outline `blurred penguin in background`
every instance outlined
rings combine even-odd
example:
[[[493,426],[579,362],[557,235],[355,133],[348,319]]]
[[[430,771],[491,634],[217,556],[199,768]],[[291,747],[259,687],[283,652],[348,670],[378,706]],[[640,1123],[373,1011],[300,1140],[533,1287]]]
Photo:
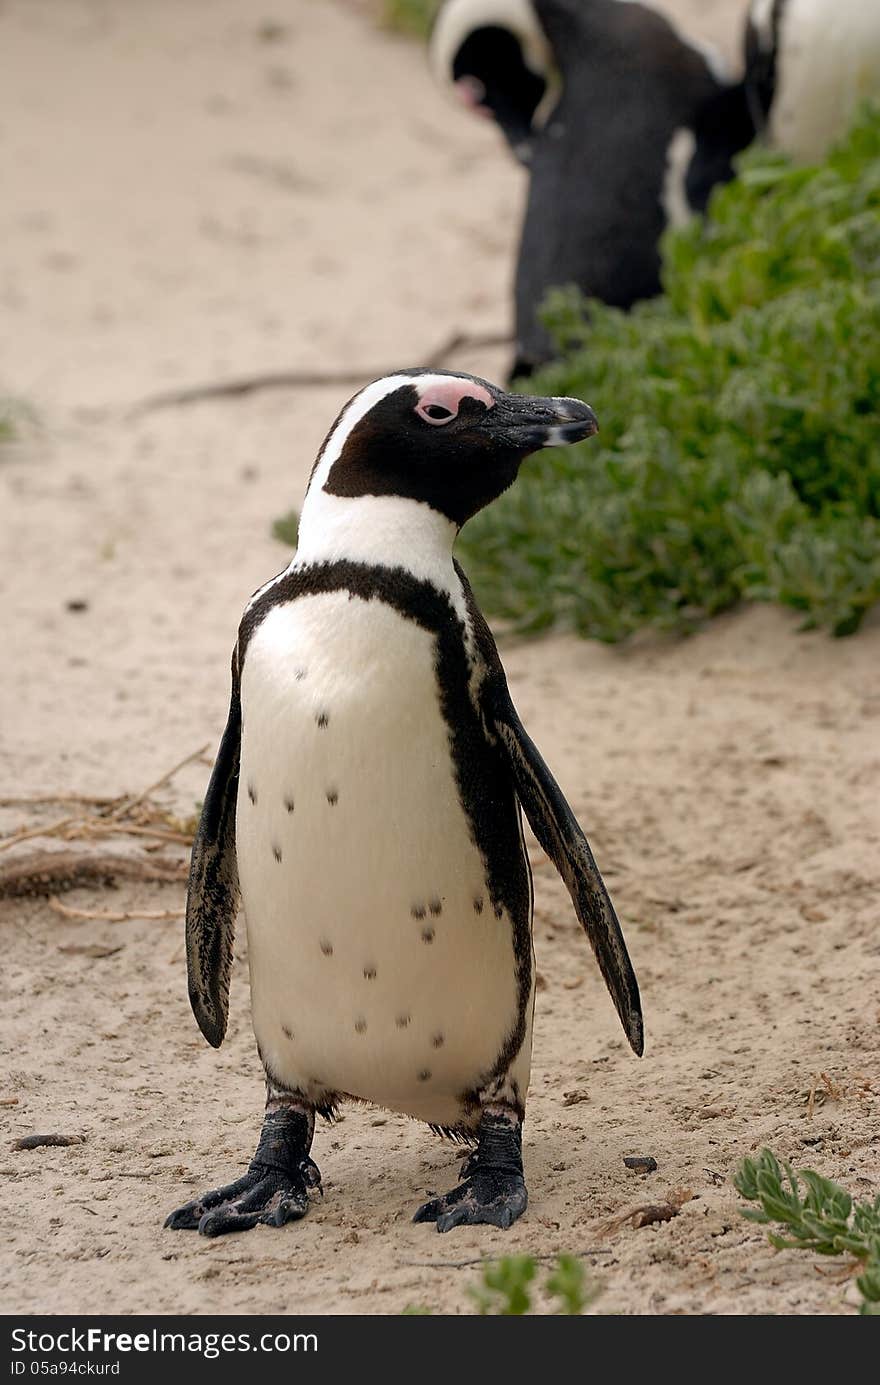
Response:
[[[516,274],[516,356],[513,375],[526,375],[553,356],[552,343],[537,313],[549,288],[574,283],[588,296],[625,309],[660,292],[660,238],[666,226],[679,224],[705,209],[712,187],[733,177],[733,157],[752,140],[755,128],[742,80],[729,77],[718,54],[681,34],[657,8],[634,0],[445,0],[435,22],[430,45],[433,71],[472,109],[495,120],[516,157],[530,169],[529,193]]]
[[[745,36],[746,88],[750,111],[757,129],[771,146],[802,162],[820,161],[832,143],[844,135],[860,101],[880,95],[880,0],[752,0]]]

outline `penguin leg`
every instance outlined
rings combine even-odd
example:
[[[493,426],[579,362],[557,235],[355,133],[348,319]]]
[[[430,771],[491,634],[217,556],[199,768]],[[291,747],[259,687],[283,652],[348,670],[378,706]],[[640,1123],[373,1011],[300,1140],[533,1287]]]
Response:
[[[279,1227],[288,1221],[300,1219],[307,1213],[311,1188],[321,1190],[320,1171],[309,1156],[315,1126],[315,1107],[303,1097],[281,1091],[270,1080],[263,1125],[258,1147],[246,1173],[230,1184],[209,1192],[177,1209],[167,1217],[164,1226],[173,1229],[197,1230],[208,1237],[250,1229],[259,1224]]]
[[[445,1232],[459,1225],[490,1224],[507,1230],[526,1209],[528,1198],[522,1163],[522,1116],[511,1106],[490,1106],[483,1109],[478,1130],[477,1148],[465,1159],[460,1171],[462,1182],[446,1194],[432,1199],[421,1206],[414,1215],[414,1222],[435,1222],[438,1232]]]

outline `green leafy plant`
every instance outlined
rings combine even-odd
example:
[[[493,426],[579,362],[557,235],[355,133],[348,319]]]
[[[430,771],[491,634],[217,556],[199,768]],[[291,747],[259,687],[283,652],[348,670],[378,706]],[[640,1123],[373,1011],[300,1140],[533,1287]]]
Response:
[[[37,415],[24,401],[8,396],[0,395],[0,446],[19,442],[37,427]]]
[[[744,1159],[732,1181],[746,1201],[759,1203],[759,1207],[740,1209],[743,1217],[762,1224],[777,1223],[785,1229],[784,1234],[769,1231],[768,1240],[777,1249],[803,1249],[826,1255],[850,1255],[861,1270],[855,1281],[862,1297],[861,1315],[880,1315],[880,1194],[871,1202],[854,1203],[852,1197],[840,1185],[810,1170],[794,1171],[789,1162],[780,1163],[768,1149],[763,1149],[756,1159]]]
[[[537,1262],[529,1255],[504,1257],[483,1267],[482,1282],[467,1289],[481,1315],[527,1315],[532,1305],[531,1286],[537,1275]],[[572,1255],[560,1255],[543,1283],[543,1293],[559,1302],[556,1312],[562,1315],[579,1315],[598,1295],[600,1288],[587,1284],[583,1263]]]
[[[298,536],[299,513],[293,509],[273,521],[271,529],[272,536],[279,541],[293,548],[297,546]]]
[[[614,642],[645,626],[682,631],[742,600],[779,602],[802,612],[805,624],[851,634],[880,595],[880,111],[867,109],[825,164],[803,169],[761,150],[744,156],[737,181],[715,192],[708,215],[664,240],[664,295],[625,314],[564,289],[551,294],[544,312],[561,357],[529,383],[529,392],[584,397],[596,408],[602,432],[586,445],[544,452],[527,463],[516,486],[466,527],[461,552],[484,607],[523,632],[564,624],[582,634]]]
[[[425,37],[429,32],[434,16],[439,8],[440,0],[382,0],[381,18],[384,26],[417,37]]]

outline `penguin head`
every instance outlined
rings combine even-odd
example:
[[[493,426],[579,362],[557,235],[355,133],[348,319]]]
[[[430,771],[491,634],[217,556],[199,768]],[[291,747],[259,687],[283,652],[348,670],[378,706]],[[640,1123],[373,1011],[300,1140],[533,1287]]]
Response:
[[[308,491],[339,497],[395,497],[422,502],[459,527],[512,484],[525,457],[542,448],[580,441],[596,433],[598,426],[592,408],[577,399],[541,398],[511,393],[473,375],[409,368],[374,382],[349,402],[330,432],[313,471]]]
[[[431,33],[429,55],[434,74],[441,84],[449,84],[462,103],[473,112],[495,120],[519,161],[529,163],[533,128],[546,99],[555,87],[555,70],[549,46],[530,0],[447,0],[438,13]]]

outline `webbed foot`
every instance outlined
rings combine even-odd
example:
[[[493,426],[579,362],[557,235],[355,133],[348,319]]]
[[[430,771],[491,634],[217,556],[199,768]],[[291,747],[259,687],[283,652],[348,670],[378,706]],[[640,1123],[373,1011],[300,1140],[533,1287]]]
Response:
[[[165,1228],[195,1230],[209,1237],[250,1229],[259,1224],[278,1227],[307,1214],[311,1188],[321,1190],[320,1172],[309,1154],[314,1125],[313,1114],[297,1108],[284,1107],[267,1112],[257,1151],[246,1173],[230,1184],[207,1193],[172,1212],[165,1221]]]
[[[521,1151],[521,1127],[517,1119],[506,1116],[484,1113],[480,1124],[477,1149],[464,1161],[460,1171],[463,1181],[449,1192],[425,1202],[414,1214],[414,1222],[435,1222],[438,1232],[445,1232],[459,1225],[490,1224],[507,1230],[526,1210],[528,1198],[523,1171]]]

